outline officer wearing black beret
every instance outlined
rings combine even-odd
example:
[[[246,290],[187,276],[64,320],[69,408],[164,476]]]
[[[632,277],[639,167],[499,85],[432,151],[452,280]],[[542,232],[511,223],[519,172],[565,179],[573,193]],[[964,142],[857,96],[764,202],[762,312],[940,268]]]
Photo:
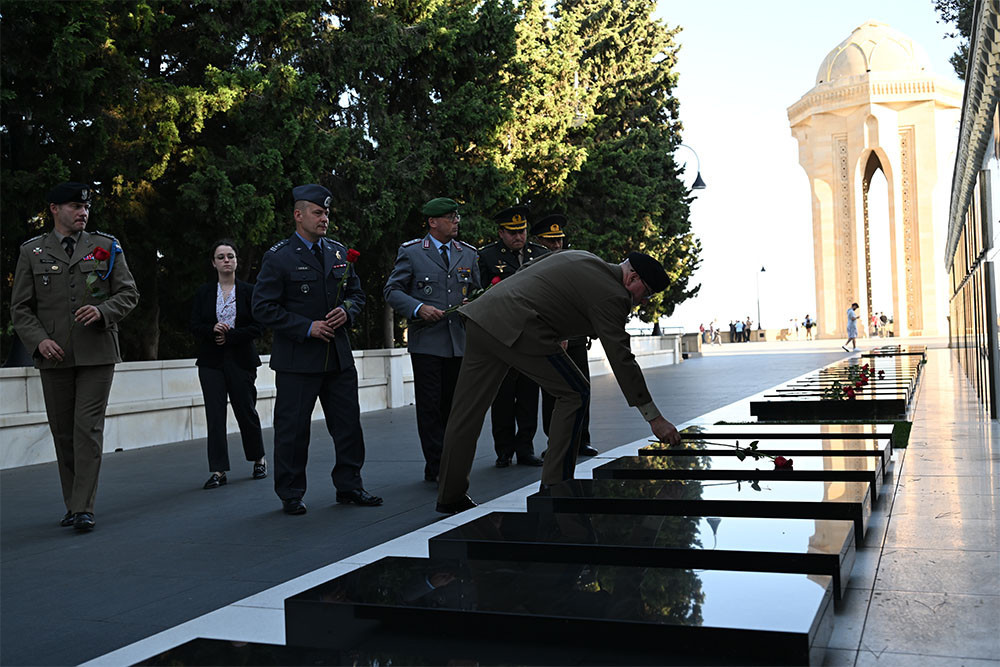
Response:
[[[496,468],[509,467],[516,453],[518,465],[542,466],[543,460],[534,455],[533,440],[537,427],[539,389],[537,384],[513,368],[503,382],[492,406],[491,421],[496,453]],[[482,283],[485,287],[510,277],[524,264],[547,253],[547,249],[539,244],[527,242],[528,220],[528,207],[520,205],[504,209],[492,217],[498,228],[498,240],[479,249],[479,264]]]
[[[253,319],[275,330],[270,365],[275,372],[276,393],[274,415],[275,489],[287,514],[305,514],[306,468],[312,412],[318,397],[338,456],[332,472],[337,502],[371,506],[381,505],[383,500],[364,491],[360,472],[365,455],[358,394],[358,378],[347,331],[360,313],[366,299],[353,265],[356,251],[326,237],[331,193],[320,185],[310,184],[293,188],[295,233],[271,247],[264,256],[253,294]]]
[[[426,236],[408,241],[400,246],[393,270],[384,288],[385,301],[401,316],[417,322],[408,328],[408,347],[413,370],[418,431],[425,460],[424,480],[437,482],[444,434],[465,347],[465,326],[457,313],[445,313],[447,309],[460,305],[472,292],[481,286],[476,248],[458,239],[460,216],[458,203],[449,198],[440,197],[429,201],[420,209],[429,229]]]
[[[136,305],[140,296],[117,239],[99,231],[87,232],[93,189],[85,183],[67,182],[55,186],[46,197],[54,224],[52,231],[26,241],[20,248],[11,298],[11,319],[20,339],[31,353],[39,370],[48,420],[53,438],[66,511],[60,525],[87,532],[95,527],[94,505],[102,456],[105,414],[116,363],[120,362],[118,324]]]

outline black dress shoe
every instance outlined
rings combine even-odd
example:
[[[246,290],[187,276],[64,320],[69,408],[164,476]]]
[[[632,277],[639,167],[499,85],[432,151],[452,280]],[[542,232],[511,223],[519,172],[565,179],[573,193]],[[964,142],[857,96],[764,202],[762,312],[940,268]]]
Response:
[[[91,531],[96,525],[94,514],[87,512],[79,512],[74,515],[73,525],[76,530],[83,531]]]
[[[599,451],[591,445],[584,445],[579,448],[578,452],[578,456],[585,456],[589,457],[598,455]]]
[[[439,476],[436,474],[425,473],[424,477],[424,481],[437,483],[439,480]]]
[[[343,492],[339,491],[336,494],[336,502],[348,504],[351,503],[363,506],[379,506],[383,504],[383,499],[379,497],[370,494],[363,489],[357,489]]]
[[[69,527],[74,525],[74,514],[71,512],[67,512],[61,520],[59,525],[62,527]]]
[[[527,455],[518,455],[516,464],[529,466],[540,467],[544,465],[544,461],[539,457],[532,454]]]
[[[512,456],[499,456],[494,464],[498,468],[505,468],[510,466],[512,462]]]
[[[267,468],[266,461],[261,461],[263,462],[253,464],[252,478],[256,480],[263,479],[267,477]]]
[[[305,504],[300,497],[281,501],[283,504],[283,512],[290,515],[301,515],[306,513],[307,509]]]
[[[225,472],[220,473],[212,473],[209,479],[205,483],[203,487],[205,489],[210,489],[217,488],[228,483],[227,477]]]
[[[477,502],[473,501],[467,494],[462,496],[462,498],[455,502],[451,503],[437,503],[436,507],[436,511],[440,513],[452,515],[472,508],[477,506]]]

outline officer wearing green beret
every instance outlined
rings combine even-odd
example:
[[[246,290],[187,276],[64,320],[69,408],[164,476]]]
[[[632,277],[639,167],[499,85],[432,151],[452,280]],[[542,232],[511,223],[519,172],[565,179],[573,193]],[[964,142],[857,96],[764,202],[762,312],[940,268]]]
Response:
[[[480,287],[480,276],[475,247],[457,240],[460,218],[458,202],[441,196],[428,202],[420,209],[428,225],[428,235],[404,243],[399,249],[394,267],[384,288],[385,299],[400,316],[419,321],[408,329],[408,345],[414,378],[418,431],[425,460],[424,480],[437,482],[445,429],[465,348],[465,329],[461,318],[455,313],[445,314],[447,309],[461,304],[472,291]]]
[[[534,455],[533,440],[537,427],[539,387],[536,383],[512,368],[501,386],[492,407],[491,418],[494,441],[497,457],[495,465],[499,468],[509,467],[516,453],[518,465],[543,466],[542,459]],[[480,272],[484,287],[492,285],[513,275],[523,265],[550,252],[539,244],[527,242],[528,220],[528,207],[519,205],[502,210],[492,218],[498,227],[498,240],[479,249]]]
[[[118,324],[136,305],[140,297],[118,241],[108,234],[87,231],[93,190],[85,183],[65,182],[50,190],[47,199],[54,224],[52,231],[30,239],[21,246],[15,273],[11,301],[11,318],[18,335],[32,354],[41,381],[48,420],[53,438],[66,512],[60,523],[87,532],[95,527],[94,507],[102,454],[105,414],[116,363],[120,362]]]

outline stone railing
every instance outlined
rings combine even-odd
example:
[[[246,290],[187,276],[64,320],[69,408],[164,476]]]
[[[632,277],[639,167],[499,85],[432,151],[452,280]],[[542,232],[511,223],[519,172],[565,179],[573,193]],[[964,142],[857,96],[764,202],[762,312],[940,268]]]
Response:
[[[165,444],[206,437],[206,429],[203,399],[193,358],[180,360],[122,363],[117,366],[108,406],[104,442],[105,452]],[[32,368],[2,368],[0,372],[0,469],[54,461],[54,450],[46,416],[38,371]],[[380,349],[353,352],[359,375],[359,398],[362,412],[402,407],[414,403],[412,369],[406,349]],[[680,335],[658,336],[637,336],[632,338],[632,349],[641,367],[646,368],[681,362]],[[257,375],[258,409],[263,427],[271,427],[275,394],[274,377],[265,357]],[[592,377],[608,373],[610,369],[599,342],[595,341],[589,356]],[[228,432],[238,432],[238,427],[230,409],[227,426]],[[312,419],[322,419],[322,409],[317,401]]]

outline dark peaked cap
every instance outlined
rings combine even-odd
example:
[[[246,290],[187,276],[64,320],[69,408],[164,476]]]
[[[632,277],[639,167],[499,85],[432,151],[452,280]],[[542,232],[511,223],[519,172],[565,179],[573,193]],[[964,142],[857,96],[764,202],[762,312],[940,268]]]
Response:
[[[93,193],[91,186],[83,183],[71,182],[64,182],[57,185],[48,192],[47,199],[48,202],[56,204],[63,204],[69,202],[73,202],[86,203],[91,201]]]
[[[296,186],[292,191],[293,201],[298,201],[302,200],[314,203],[325,208],[329,208],[330,202],[332,196],[329,190],[320,185],[314,184]]]
[[[503,210],[493,216],[493,220],[500,226],[510,231],[517,231],[526,230],[528,226],[528,208],[522,205],[518,205]]]
[[[657,260],[650,256],[643,253],[636,252],[632,252],[626,257],[631,266],[647,286],[655,293],[664,290],[668,285],[669,281],[663,266]]]
[[[424,216],[431,217],[439,217],[444,216],[458,209],[460,204],[449,198],[439,197],[429,201],[422,207],[421,211]]]
[[[563,238],[566,236],[563,230],[566,224],[566,216],[557,213],[548,215],[544,217],[533,225],[531,230],[533,234],[541,238]]]

